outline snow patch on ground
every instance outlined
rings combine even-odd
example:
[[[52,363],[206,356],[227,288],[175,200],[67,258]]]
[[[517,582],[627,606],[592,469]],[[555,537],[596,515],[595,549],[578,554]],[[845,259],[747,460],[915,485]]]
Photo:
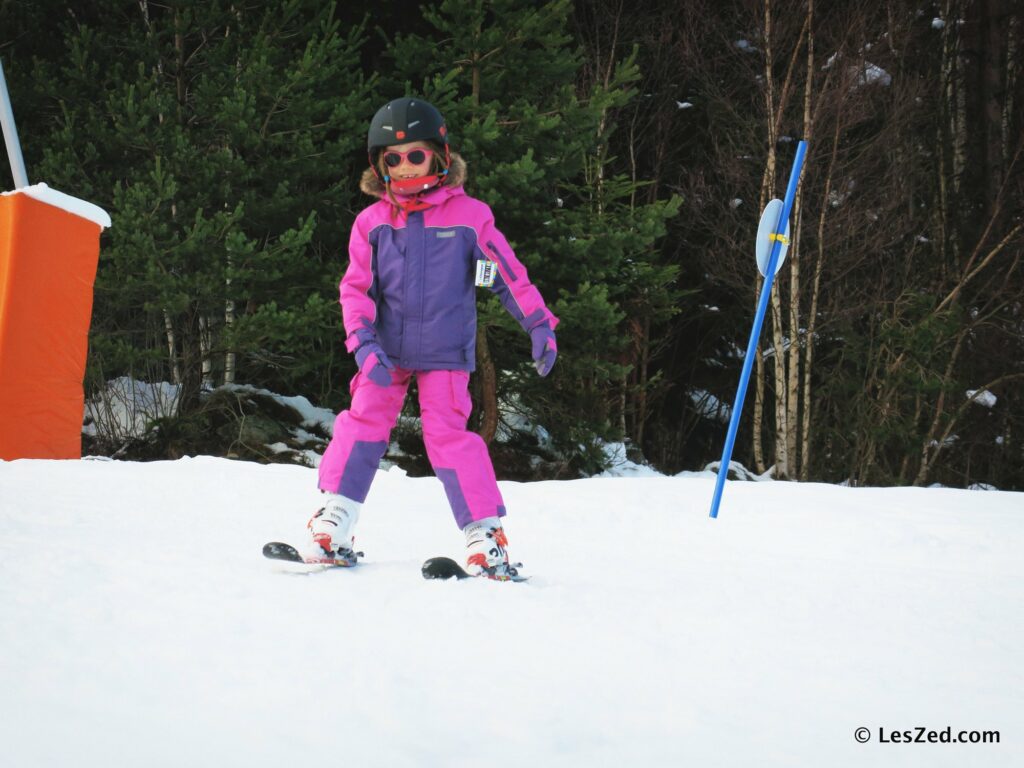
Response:
[[[279,403],[295,410],[302,418],[302,427],[319,428],[329,435],[333,434],[333,428],[336,414],[331,410],[314,406],[305,396],[285,396],[274,393],[268,390],[246,385],[224,385],[224,389],[246,393],[252,393],[268,397]],[[306,431],[304,434],[309,435]]]
[[[648,465],[636,463],[628,458],[626,445],[622,442],[605,444],[603,450],[608,469],[596,476],[604,478],[621,477],[664,477],[661,473]]]
[[[85,423],[83,433],[94,437],[100,434],[119,442],[140,437],[145,434],[148,426],[155,419],[171,417],[177,414],[180,387],[166,382],[147,383],[124,376],[108,382],[105,388],[85,402]]]

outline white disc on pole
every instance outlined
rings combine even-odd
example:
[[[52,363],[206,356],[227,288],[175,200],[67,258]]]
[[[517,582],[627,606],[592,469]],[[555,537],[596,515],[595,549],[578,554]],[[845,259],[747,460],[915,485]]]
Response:
[[[756,257],[758,268],[762,275],[767,277],[767,271],[772,249],[777,239],[781,239],[781,246],[775,269],[775,275],[779,271],[786,257],[789,246],[790,227],[787,220],[782,236],[775,234],[784,205],[781,199],[772,199],[766,206],[761,216],[756,241]]]

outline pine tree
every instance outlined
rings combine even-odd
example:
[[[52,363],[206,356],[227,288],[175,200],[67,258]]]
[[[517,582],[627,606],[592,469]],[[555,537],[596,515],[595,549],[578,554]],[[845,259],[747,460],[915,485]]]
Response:
[[[340,340],[336,292],[351,213],[364,118],[370,102],[358,59],[364,35],[361,25],[342,30],[333,6],[302,0],[253,7],[225,1],[156,3],[144,2],[80,14],[63,28],[66,50],[63,59],[38,62],[35,87],[55,104],[49,131],[36,137],[37,177],[103,205],[112,213],[113,225],[102,246],[90,360],[93,371],[108,375],[142,369],[182,384],[182,408],[195,406],[203,384],[253,380],[288,391],[309,391],[311,374],[337,379],[333,362]]]

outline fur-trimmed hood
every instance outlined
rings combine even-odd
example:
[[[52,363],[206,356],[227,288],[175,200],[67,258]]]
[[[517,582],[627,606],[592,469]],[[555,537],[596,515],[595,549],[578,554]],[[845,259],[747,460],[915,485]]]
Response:
[[[467,166],[465,161],[458,153],[452,152],[449,173],[443,186],[450,187],[459,187],[464,185],[467,174]],[[368,167],[364,171],[360,181],[360,190],[371,197],[382,198],[386,192],[384,182],[375,174],[373,169]]]

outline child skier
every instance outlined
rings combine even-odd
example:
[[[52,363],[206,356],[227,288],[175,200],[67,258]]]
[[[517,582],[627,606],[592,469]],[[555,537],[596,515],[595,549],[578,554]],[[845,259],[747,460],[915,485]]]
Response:
[[[506,512],[485,442],[465,427],[472,407],[467,384],[475,366],[476,312],[475,285],[491,289],[531,337],[534,364],[542,377],[549,373],[558,355],[554,330],[558,323],[495,223],[488,205],[465,194],[466,163],[449,148],[447,128],[440,111],[422,99],[402,98],[389,102],[374,115],[368,133],[369,168],[362,175],[361,190],[379,199],[356,216],[349,243],[350,262],[339,287],[347,349],[354,352],[359,371],[350,383],[351,407],[337,416],[332,439],[319,467],[319,486],[326,500],[308,524],[317,561],[344,565],[354,563],[353,531],[413,376],[417,378],[424,442],[431,465],[443,485],[456,521],[467,537],[466,569],[472,574],[500,578],[513,574],[501,520]]]

